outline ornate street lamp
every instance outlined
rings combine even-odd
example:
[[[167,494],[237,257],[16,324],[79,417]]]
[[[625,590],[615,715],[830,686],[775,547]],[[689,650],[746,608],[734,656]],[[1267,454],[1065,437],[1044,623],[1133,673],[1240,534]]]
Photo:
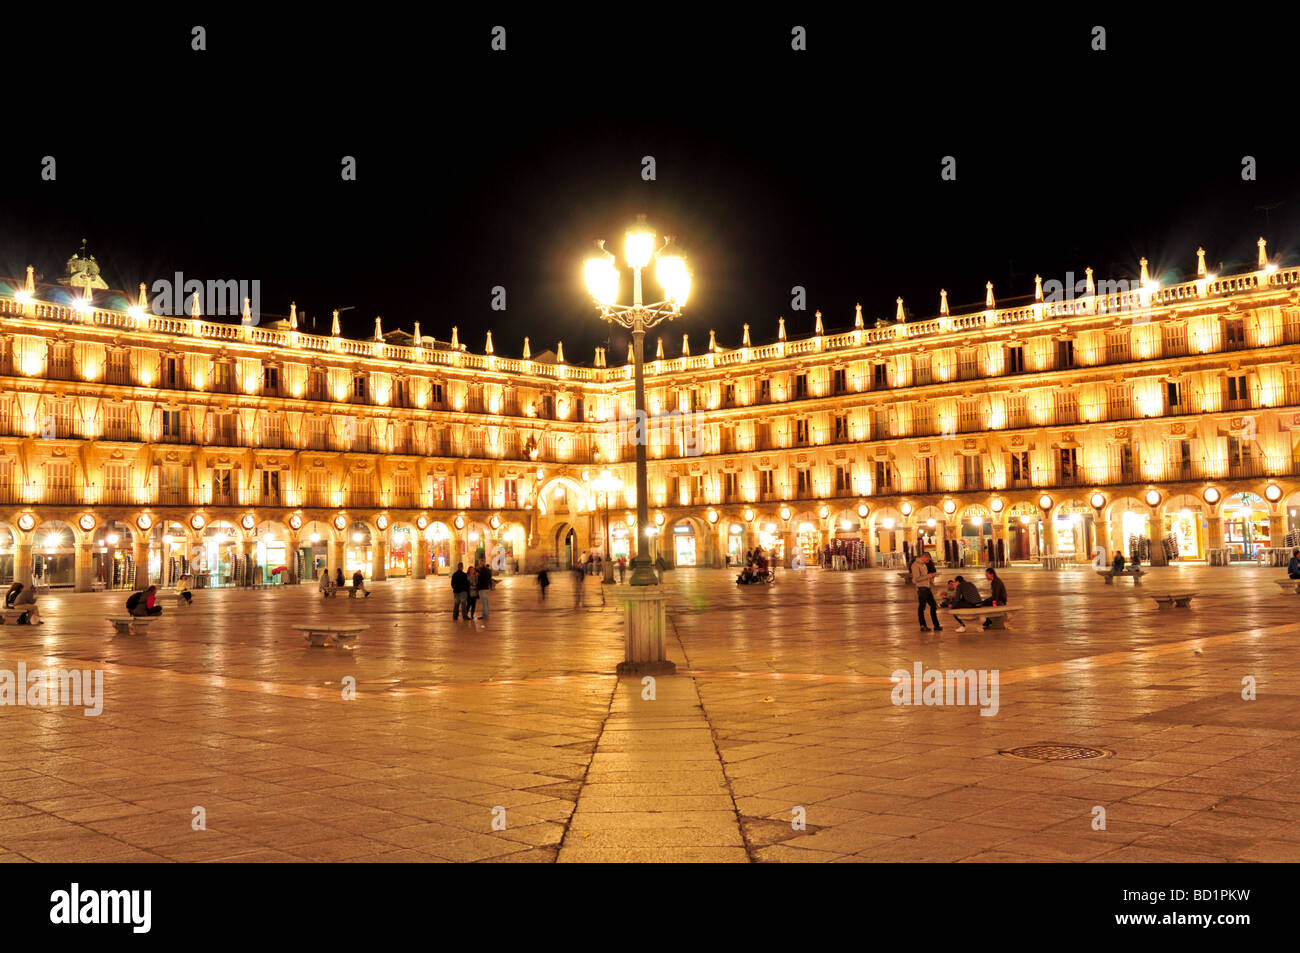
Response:
[[[621,275],[603,241],[597,242],[598,253],[585,263],[586,284],[602,318],[630,330],[633,342],[636,422],[640,424],[646,419],[643,368],[644,339],[646,331],[678,315],[690,292],[691,276],[684,258],[675,251],[668,237],[656,252],[657,238],[641,215],[626,235],[623,258],[633,274],[632,305],[617,304]],[[651,561],[646,533],[649,526],[645,428],[638,426],[636,443],[636,482],[637,528],[636,552],[632,562],[631,587],[644,589],[642,595],[628,598],[626,658],[619,671],[631,673],[653,670],[673,671],[672,663],[663,660],[663,599]],[[643,301],[642,272],[654,259],[656,266],[656,276],[664,291],[664,300],[649,304]]]

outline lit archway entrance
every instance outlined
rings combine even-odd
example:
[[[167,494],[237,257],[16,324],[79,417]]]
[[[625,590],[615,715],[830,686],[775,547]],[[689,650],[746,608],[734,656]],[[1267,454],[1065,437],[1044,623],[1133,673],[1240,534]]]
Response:
[[[104,589],[133,589],[135,580],[133,531],[122,522],[110,521],[98,527],[92,539],[95,583]]]
[[[697,542],[694,526],[689,519],[684,519],[672,526],[671,531],[671,542],[675,566],[685,568],[692,568],[698,565]]]
[[[1261,550],[1271,547],[1271,533],[1268,504],[1256,494],[1243,492],[1232,495],[1222,506],[1224,545],[1229,551],[1231,561],[1253,560]]]
[[[56,587],[73,586],[75,579],[75,535],[71,527],[60,521],[50,521],[40,525],[33,534],[32,563],[32,577],[34,585]]]
[[[12,529],[8,524],[0,523],[0,584],[9,585],[14,581],[15,536]]]
[[[1007,512],[1008,558],[1013,561],[1029,561],[1035,559],[1041,551],[1041,511],[1037,505],[1031,502],[1026,501],[1015,504]]]
[[[263,585],[282,584],[287,582],[290,569],[289,559],[292,548],[289,539],[290,532],[287,527],[270,521],[264,521],[257,527],[254,551],[254,583]]]
[[[1164,513],[1164,528],[1166,537],[1172,537],[1175,549],[1174,556],[1182,560],[1204,559],[1206,554],[1204,533],[1207,529],[1206,523],[1205,504],[1199,497],[1188,494],[1184,494],[1171,499],[1166,503]]]
[[[148,573],[151,584],[169,587],[174,586],[181,576],[189,572],[188,535],[181,523],[161,521],[153,526],[149,538],[148,563]]]
[[[345,532],[344,545],[344,575],[349,581],[357,571],[368,578],[372,571],[372,536],[370,528],[365,523],[353,522]]]
[[[573,569],[579,557],[577,533],[568,523],[563,523],[556,530],[556,542],[555,559],[558,566],[563,569]]]
[[[418,533],[414,526],[406,523],[394,523],[390,529],[390,542],[387,555],[388,565],[388,574],[390,578],[413,576],[416,561]]]
[[[203,532],[203,541],[196,561],[195,588],[232,586],[238,583],[245,561],[241,552],[239,533],[230,522],[219,521],[208,525]]]

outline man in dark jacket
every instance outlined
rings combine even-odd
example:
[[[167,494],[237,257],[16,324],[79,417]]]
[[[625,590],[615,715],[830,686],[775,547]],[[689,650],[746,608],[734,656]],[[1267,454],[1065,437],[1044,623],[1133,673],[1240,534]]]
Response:
[[[468,619],[468,603],[469,583],[468,578],[463,569],[463,562],[458,562],[456,570],[451,576],[451,587],[453,594],[453,620],[459,620],[463,614]]]
[[[983,600],[976,586],[959,574],[954,580],[957,584],[956,596],[952,603],[952,608],[970,608],[979,607]]]
[[[1300,549],[1295,549],[1291,558],[1288,564],[1288,576],[1292,579],[1300,579]]]
[[[1124,572],[1124,557],[1121,551],[1117,549],[1112,564],[1111,569],[1113,574],[1119,574]]]
[[[486,560],[481,560],[477,580],[478,599],[481,610],[481,619],[487,622],[490,612],[490,594],[493,583],[492,571]]]

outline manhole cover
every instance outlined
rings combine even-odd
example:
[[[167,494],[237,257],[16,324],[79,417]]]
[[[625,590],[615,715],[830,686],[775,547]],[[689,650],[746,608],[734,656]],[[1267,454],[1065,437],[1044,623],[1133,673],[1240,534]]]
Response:
[[[1114,754],[1109,750],[1071,744],[1043,743],[1034,745],[1023,746],[1002,751],[1001,754],[1026,760],[1049,761],[1062,761],[1101,758]]]

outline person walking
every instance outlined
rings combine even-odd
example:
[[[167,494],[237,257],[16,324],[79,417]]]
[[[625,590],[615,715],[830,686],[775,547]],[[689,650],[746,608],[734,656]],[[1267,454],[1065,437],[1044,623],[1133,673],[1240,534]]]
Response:
[[[550,584],[549,575],[544,565],[539,571],[537,575],[537,581],[539,588],[539,602],[545,602],[547,590]]]
[[[925,611],[928,606],[934,631],[943,631],[937,616],[937,607],[931,587],[936,576],[937,571],[929,554],[926,553],[912,564],[912,579],[917,590],[918,602],[918,620],[921,631],[929,632],[931,628],[926,625]]]
[[[464,571],[463,562],[458,562],[456,569],[452,574],[450,581],[453,598],[453,620],[458,620],[463,617],[468,619],[468,603],[469,583],[467,575]]]
[[[574,608],[579,608],[583,603],[583,586],[585,581],[582,563],[580,562],[572,567],[572,572],[574,580],[575,591]]]
[[[478,602],[478,570],[477,565],[472,565],[467,573],[468,581],[468,613],[467,618],[472,621],[475,617],[475,613]]]
[[[486,560],[481,560],[477,580],[477,586],[481,612],[481,620],[488,621],[490,613],[490,595],[493,585],[493,578],[492,571]]]
[[[626,565],[626,557],[620,555],[618,562],[619,583],[623,585]]]

